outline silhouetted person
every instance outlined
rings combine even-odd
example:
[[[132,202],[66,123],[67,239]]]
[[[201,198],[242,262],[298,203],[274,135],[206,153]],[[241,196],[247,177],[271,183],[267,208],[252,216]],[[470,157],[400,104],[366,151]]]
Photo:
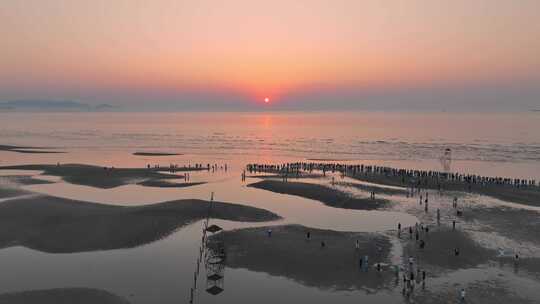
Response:
[[[369,260],[368,255],[365,255],[364,258],[364,270],[367,271],[369,266]]]

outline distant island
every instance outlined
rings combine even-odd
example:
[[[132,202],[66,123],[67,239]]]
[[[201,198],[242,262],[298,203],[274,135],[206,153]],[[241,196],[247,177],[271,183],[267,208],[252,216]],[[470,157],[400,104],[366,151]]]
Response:
[[[12,101],[0,102],[0,110],[7,111],[108,111],[118,109],[119,107],[107,104],[92,105],[71,100],[14,100]]]

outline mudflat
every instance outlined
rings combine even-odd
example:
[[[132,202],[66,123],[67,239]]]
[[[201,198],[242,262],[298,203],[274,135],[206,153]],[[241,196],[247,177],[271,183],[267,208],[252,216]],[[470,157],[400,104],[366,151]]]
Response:
[[[254,271],[264,272],[276,276],[283,276],[300,282],[305,285],[326,289],[361,289],[384,288],[391,283],[394,275],[388,267],[391,244],[386,236],[379,234],[343,232],[315,229],[299,225],[274,226],[242,229],[222,232],[214,237],[223,241],[226,247],[227,258],[226,262],[228,267],[237,268],[244,268]],[[368,256],[369,266],[367,271],[360,271],[360,257]],[[382,263],[382,270],[377,272],[376,263]],[[359,249],[354,248],[357,240],[359,244]],[[272,230],[271,237],[268,236],[268,229]],[[309,231],[310,238],[306,239]],[[320,243],[324,241],[324,248]]]
[[[508,185],[503,185],[491,184],[481,185],[477,184],[471,185],[470,189],[468,183],[457,181],[445,181],[440,184],[443,191],[471,192],[496,198],[502,200],[510,202],[533,206],[540,206],[540,187],[516,187]],[[352,175],[350,177],[363,181],[385,185],[406,187],[410,184],[408,179],[403,180],[401,176],[395,176],[379,174],[358,174]],[[428,178],[427,182],[421,186],[425,189],[438,190],[439,184],[434,182],[436,181]]]
[[[128,300],[103,290],[86,288],[56,288],[58,289],[36,290],[0,294],[0,304],[71,304],[75,303],[82,304],[94,304],[98,303],[103,304],[129,304]]]
[[[59,176],[65,181],[73,184],[89,186],[98,188],[109,189],[128,184],[134,184],[150,180],[178,179],[184,177],[179,175],[164,173],[165,168],[109,168],[89,165],[75,164],[49,165],[45,164],[37,164],[35,165],[30,165],[8,166],[0,167],[0,170],[4,169],[15,170],[33,170],[42,171],[46,175]],[[176,168],[173,172],[181,172],[201,170],[194,168]]]
[[[119,206],[70,200],[51,196],[39,196],[27,198],[14,199],[0,203],[0,248],[15,246],[23,246],[44,252],[61,253],[103,250],[134,247],[155,241],[167,236],[179,228],[195,221],[205,218],[210,210],[212,218],[249,222],[257,222],[274,220],[280,218],[276,214],[262,209],[236,204],[198,200],[181,200],[141,206]]]
[[[387,200],[378,198],[374,199],[352,197],[351,195],[324,185],[300,182],[285,182],[273,180],[264,180],[247,186],[270,191],[277,193],[293,195],[315,200],[319,201],[329,206],[338,208],[364,210],[373,210],[388,207],[392,204]]]

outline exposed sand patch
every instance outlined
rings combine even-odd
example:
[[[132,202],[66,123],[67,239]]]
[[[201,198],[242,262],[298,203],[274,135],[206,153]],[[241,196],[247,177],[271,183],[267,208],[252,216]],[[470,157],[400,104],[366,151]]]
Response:
[[[392,188],[373,185],[368,185],[356,183],[340,182],[339,182],[335,184],[342,186],[355,188],[366,192],[375,192],[376,194],[397,195],[403,195],[403,196],[407,195],[408,191],[404,189],[398,189]]]
[[[460,303],[459,292],[461,287],[465,287],[466,291],[466,301],[462,303],[509,304],[507,303],[518,304],[531,304],[536,302],[522,297],[508,287],[503,280],[490,279],[492,280],[478,281],[465,285],[467,286],[451,285],[447,284],[446,286],[433,290],[428,289],[418,293],[414,296],[415,303],[430,304],[451,304]]]
[[[38,154],[49,154],[66,153],[62,151],[56,151],[46,150],[44,149],[49,149],[51,148],[35,147],[16,146],[4,145],[0,145],[0,151],[6,151],[19,153]]]
[[[15,246],[23,246],[44,252],[61,253],[130,248],[153,242],[170,234],[180,227],[206,217],[208,213],[209,202],[200,200],[183,200],[133,207],[117,206],[77,201],[47,196],[16,199],[0,203],[0,248]],[[240,221],[262,222],[278,219],[277,215],[265,210],[247,206],[218,202],[214,202],[211,214],[212,218]]]
[[[293,173],[295,174],[290,174],[286,177],[289,179],[293,179],[312,178],[321,178],[325,176],[322,174],[313,173],[299,172],[299,174]],[[260,175],[250,175],[246,176],[249,178],[270,179],[274,179],[281,180],[284,176],[280,174],[262,174]]]
[[[492,208],[482,207],[478,207],[465,211],[462,218],[468,221],[478,221],[483,224],[488,225],[497,233],[514,240],[521,241],[531,242],[540,246],[540,213],[535,211],[505,207],[496,207]]]
[[[494,185],[490,184],[485,186],[477,185],[471,185],[471,192],[488,196],[511,202],[534,206],[540,206],[540,187],[522,187],[518,188],[507,185]],[[406,178],[404,183],[400,176],[388,176],[377,174],[358,174],[350,177],[363,181],[385,185],[406,187],[410,183]],[[441,184],[443,191],[450,191],[469,192],[468,184],[463,182],[455,181],[444,181]],[[438,185],[433,179],[428,179],[427,184],[422,184],[423,189],[427,189],[438,190]]]
[[[71,304],[75,303],[80,304],[128,304],[129,302],[125,299],[103,290],[84,288],[57,288],[59,289],[35,290],[11,293],[0,294],[0,304]]]
[[[199,185],[206,184],[206,182],[192,182],[178,183],[170,182],[166,180],[149,180],[138,183],[138,185],[140,185],[150,187],[172,188],[181,188],[195,186]]]
[[[150,180],[176,179],[183,177],[175,174],[168,174],[161,172],[165,168],[114,168],[114,169],[88,165],[74,164],[64,164],[59,166],[55,165],[30,165],[10,166],[0,167],[0,169],[33,170],[43,171],[43,175],[60,176],[64,181],[75,184],[107,189],[129,184],[137,183]],[[195,171],[201,169],[189,168],[176,168],[175,172]]]
[[[391,244],[387,237],[379,234],[342,232],[314,229],[298,225],[277,226],[242,229],[222,232],[219,237],[223,239],[226,247],[227,258],[226,262],[228,267],[237,268],[245,268],[252,271],[265,272],[272,275],[290,278],[306,285],[326,289],[363,289],[367,290],[387,288],[395,274],[385,266],[381,272],[376,271],[375,263],[389,263],[389,256]],[[367,272],[361,271],[359,265],[360,256],[368,255],[370,266]],[[356,239],[360,241],[360,249],[356,251],[355,246]],[[267,236],[267,229],[272,229],[272,237]],[[309,230],[312,239],[306,240],[306,234]],[[321,247],[321,241],[325,241],[325,247]]]
[[[357,198],[338,190],[322,185],[299,182],[285,182],[273,180],[265,180],[248,185],[247,186],[284,194],[294,195],[319,201],[329,206],[338,208],[364,210],[373,210],[391,206],[390,201],[378,198],[377,199]]]
[[[453,230],[447,227],[442,227],[431,229],[429,233],[420,232],[420,240],[425,240],[425,248],[419,249],[419,242],[416,242],[413,230],[413,238],[411,239],[408,231],[401,232],[401,238],[407,241],[404,248],[404,257],[414,256],[420,264],[420,268],[427,268],[429,273],[438,273],[450,270],[462,269],[474,267],[487,263],[490,259],[494,259],[497,251],[484,248],[470,237],[467,233],[460,230]],[[454,249],[459,248],[459,255],[455,256]]]
[[[25,175],[12,175],[8,176],[0,176],[0,187],[2,184],[21,185],[25,185],[23,186],[30,185],[49,184],[54,183],[54,182]]]
[[[20,189],[6,188],[1,188],[0,186],[0,199],[9,198],[18,196],[26,194],[28,194],[28,192]]]

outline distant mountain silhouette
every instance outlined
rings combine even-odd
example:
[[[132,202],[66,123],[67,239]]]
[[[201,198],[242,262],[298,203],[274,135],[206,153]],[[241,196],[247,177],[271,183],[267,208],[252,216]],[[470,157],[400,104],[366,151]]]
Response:
[[[101,104],[96,106],[83,103],[71,100],[48,100],[17,100],[2,102],[0,102],[0,110],[30,111],[103,111],[117,109],[118,107],[112,105],[106,104]]]

